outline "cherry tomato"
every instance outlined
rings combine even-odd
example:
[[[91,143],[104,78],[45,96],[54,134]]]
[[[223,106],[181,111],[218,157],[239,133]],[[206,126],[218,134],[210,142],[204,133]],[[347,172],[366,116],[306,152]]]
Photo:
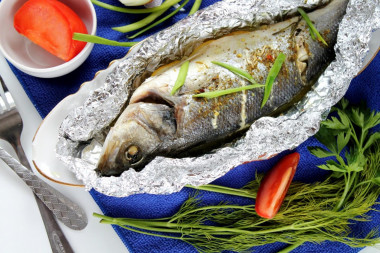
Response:
[[[299,162],[300,157],[299,153],[296,152],[291,154],[287,155],[283,158],[266,174],[261,183],[258,191],[256,200],[255,209],[258,215],[264,218],[272,219],[277,213],[283,201],[296,171],[297,166]]]
[[[86,27],[82,21],[74,11],[64,4],[56,0],[28,0],[16,13],[14,19],[14,25],[15,29],[36,44],[65,61],[68,61],[75,57],[83,48],[86,44],[86,42],[72,40],[73,32],[83,33],[87,33]]]

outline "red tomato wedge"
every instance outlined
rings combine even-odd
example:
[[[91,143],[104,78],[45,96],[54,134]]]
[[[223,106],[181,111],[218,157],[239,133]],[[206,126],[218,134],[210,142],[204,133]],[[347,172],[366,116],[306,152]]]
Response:
[[[294,176],[298,164],[300,159],[300,156],[298,152],[287,155],[283,158],[266,174],[261,183],[257,194],[255,208],[256,211],[259,216],[270,219],[274,217],[278,212],[283,201]]]
[[[83,42],[72,40],[73,32],[83,33],[87,33],[86,27],[78,15],[67,6],[56,0],[28,0],[16,13],[14,19],[14,26],[16,30],[41,47],[65,61],[68,61],[75,57],[85,46],[87,42]]]

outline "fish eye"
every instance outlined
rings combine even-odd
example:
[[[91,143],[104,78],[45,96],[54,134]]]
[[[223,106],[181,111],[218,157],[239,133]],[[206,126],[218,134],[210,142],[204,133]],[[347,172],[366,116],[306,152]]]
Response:
[[[131,165],[135,164],[141,160],[142,158],[142,156],[140,150],[138,146],[132,145],[127,148],[125,152],[125,157],[127,160]]]

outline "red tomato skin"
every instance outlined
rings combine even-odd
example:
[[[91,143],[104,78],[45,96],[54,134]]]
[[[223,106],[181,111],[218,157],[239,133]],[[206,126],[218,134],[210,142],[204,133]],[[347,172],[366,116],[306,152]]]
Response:
[[[65,61],[69,61],[74,57],[82,50],[86,43],[72,40],[73,32],[87,33],[87,29],[79,17],[67,6],[56,0],[28,0],[16,13],[14,19],[14,25],[15,29],[36,44]]]
[[[51,4],[55,6],[57,10],[61,12],[64,17],[66,18],[69,23],[69,24],[71,31],[71,48],[69,53],[68,60],[72,59],[74,57],[85,47],[86,43],[81,41],[72,40],[72,37],[74,32],[87,34],[88,33],[87,29],[85,25],[80,18],[74,11],[64,4],[58,1],[54,0],[48,0],[52,3]]]
[[[295,172],[300,159],[299,153],[295,152],[284,157],[266,174],[261,183],[257,194],[255,208],[256,211],[259,216],[270,219],[274,217],[279,210],[294,176]]]

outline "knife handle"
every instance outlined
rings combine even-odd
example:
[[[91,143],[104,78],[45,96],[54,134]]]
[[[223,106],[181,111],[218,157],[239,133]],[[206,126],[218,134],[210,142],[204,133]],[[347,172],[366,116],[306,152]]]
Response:
[[[16,173],[32,190],[39,199],[50,209],[57,219],[61,221],[67,226],[72,229],[76,230],[80,230],[85,228],[88,222],[87,217],[83,210],[77,204],[73,202],[61,193],[42,180],[33,173],[28,163],[24,162],[29,169],[24,166],[9,154],[2,148],[0,146],[0,157],[7,165],[13,169]],[[26,160],[23,150],[16,150],[19,156],[21,161]]]

